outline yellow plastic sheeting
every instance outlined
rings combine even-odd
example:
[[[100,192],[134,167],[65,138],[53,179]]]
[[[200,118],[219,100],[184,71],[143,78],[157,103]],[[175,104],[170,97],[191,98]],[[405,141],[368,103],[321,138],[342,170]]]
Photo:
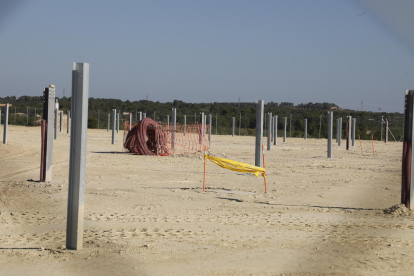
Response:
[[[220,158],[211,156],[209,156],[206,153],[204,156],[205,158],[210,160],[214,163],[226,169],[232,170],[235,171],[249,173],[253,173],[257,178],[260,174],[264,177],[266,177],[264,168],[259,167],[244,163],[227,159]]]

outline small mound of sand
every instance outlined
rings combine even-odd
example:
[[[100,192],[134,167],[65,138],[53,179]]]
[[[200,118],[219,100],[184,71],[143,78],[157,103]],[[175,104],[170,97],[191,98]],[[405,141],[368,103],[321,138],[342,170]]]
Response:
[[[413,211],[406,208],[404,204],[398,204],[391,207],[387,208],[383,210],[384,214],[390,214],[396,216],[409,216],[414,215]]]

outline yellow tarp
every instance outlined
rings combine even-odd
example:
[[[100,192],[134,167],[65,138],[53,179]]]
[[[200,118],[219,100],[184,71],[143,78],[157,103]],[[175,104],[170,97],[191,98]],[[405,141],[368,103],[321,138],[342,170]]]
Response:
[[[264,168],[259,167],[244,163],[227,159],[210,156],[209,157],[206,153],[203,158],[211,160],[214,163],[224,168],[235,171],[241,172],[252,173],[257,177],[261,174],[264,177],[266,177]]]

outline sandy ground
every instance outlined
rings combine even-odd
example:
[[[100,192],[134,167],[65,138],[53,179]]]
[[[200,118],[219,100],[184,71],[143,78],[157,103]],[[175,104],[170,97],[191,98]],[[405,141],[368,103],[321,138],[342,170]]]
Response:
[[[0,275],[397,275],[413,275],[414,263],[414,216],[402,209],[383,210],[400,203],[400,180],[402,143],[376,143],[373,157],[371,141],[363,141],[363,157],[358,143],[349,151],[345,151],[345,141],[341,147],[333,145],[333,159],[326,158],[326,139],[288,139],[284,144],[279,136],[279,144],[266,152],[268,194],[264,194],[263,178],[223,169],[211,162],[207,163],[207,192],[202,193],[203,161],[201,153],[182,156],[158,157],[140,156],[123,153],[121,131],[117,136],[117,145],[111,145],[110,133],[105,130],[88,130],[84,249],[75,251],[65,249],[65,237],[68,187],[69,135],[61,132],[54,142],[53,182],[39,183],[40,145],[40,127],[9,126],[9,143],[0,147]],[[254,164],[254,137],[213,136],[210,155]]]

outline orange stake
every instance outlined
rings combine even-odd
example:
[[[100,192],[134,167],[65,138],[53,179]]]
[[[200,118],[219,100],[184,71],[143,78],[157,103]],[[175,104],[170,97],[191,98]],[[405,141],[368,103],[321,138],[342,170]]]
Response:
[[[206,169],[206,146],[203,148],[205,149],[204,154],[205,154],[204,157],[204,170],[203,185],[203,192],[205,192],[205,185]]]
[[[264,145],[262,145],[263,159],[263,167],[265,170],[265,160],[264,149]],[[267,193],[267,187],[266,178],[266,174],[264,171],[264,179],[265,189],[265,193]]]
[[[361,153],[363,157],[363,155],[362,145],[359,133],[358,135],[361,149]]]
[[[373,151],[373,155],[375,155],[374,148],[373,133],[372,136],[372,143]]]

